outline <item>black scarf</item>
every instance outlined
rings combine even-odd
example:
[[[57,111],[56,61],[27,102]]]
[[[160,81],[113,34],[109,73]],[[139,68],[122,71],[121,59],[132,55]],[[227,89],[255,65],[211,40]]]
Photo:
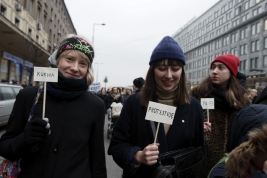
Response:
[[[77,97],[87,92],[88,88],[87,82],[85,78],[81,79],[77,79],[67,78],[63,76],[59,71],[58,73],[58,82],[48,82],[47,85],[47,93],[52,96],[62,99],[72,99]]]
[[[213,84],[213,88],[211,92],[209,93],[207,97],[210,98],[214,98],[215,105],[215,109],[219,109],[225,111],[229,111],[231,107],[230,106],[230,105],[226,99],[225,98],[224,90],[220,86],[214,85]]]

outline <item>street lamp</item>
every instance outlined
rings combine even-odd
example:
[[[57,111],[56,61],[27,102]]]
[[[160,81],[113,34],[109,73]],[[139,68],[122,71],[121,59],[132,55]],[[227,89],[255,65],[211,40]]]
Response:
[[[95,25],[100,25],[104,26],[105,24],[104,23],[100,24],[98,23],[94,23],[93,25],[93,29],[92,42],[94,45],[94,31]]]
[[[99,64],[103,64],[104,63],[95,63],[95,66],[97,64],[97,71],[96,82],[98,82],[98,66]]]

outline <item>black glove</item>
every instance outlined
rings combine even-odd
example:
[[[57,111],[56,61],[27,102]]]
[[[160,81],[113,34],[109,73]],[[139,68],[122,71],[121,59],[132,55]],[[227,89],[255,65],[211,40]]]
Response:
[[[40,119],[35,119],[28,122],[27,123],[24,129],[24,140],[26,144],[35,144],[43,141],[49,133],[50,132],[49,128],[46,128],[46,127],[49,123],[47,121]]]

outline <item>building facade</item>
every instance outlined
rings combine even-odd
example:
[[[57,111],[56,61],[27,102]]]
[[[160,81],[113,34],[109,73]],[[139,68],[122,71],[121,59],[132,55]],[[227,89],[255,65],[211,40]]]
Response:
[[[58,44],[64,36],[71,33],[73,34],[77,34],[66,6],[63,0],[0,0],[0,75],[0,82],[6,83],[15,82],[23,82],[32,83],[33,68],[34,66],[45,67],[49,66],[47,60],[51,53],[56,49]]]
[[[210,62],[217,56],[225,54],[233,54],[239,56],[240,62],[239,71],[245,74],[249,78],[251,78],[247,84],[248,87],[255,88],[260,85],[267,85],[266,73],[267,69],[267,0],[220,0],[214,5],[199,17],[194,19],[176,32],[173,36],[175,40],[179,43],[184,51],[186,58],[186,62],[185,69],[188,81],[193,85],[196,85],[209,75]]]

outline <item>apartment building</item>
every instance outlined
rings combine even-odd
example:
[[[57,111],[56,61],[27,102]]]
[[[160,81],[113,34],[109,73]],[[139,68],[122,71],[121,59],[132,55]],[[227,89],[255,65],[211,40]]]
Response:
[[[202,79],[209,75],[209,69],[211,61],[217,56],[230,53],[240,57],[240,61],[239,71],[245,74],[250,81],[249,77],[255,79],[249,83],[248,87],[255,88],[260,85],[267,85],[266,73],[267,69],[267,0],[220,0],[214,5],[199,17],[194,19],[176,32],[173,36],[176,41],[181,45],[186,57],[186,64],[185,69],[188,81],[193,85],[195,85],[202,81]]]
[[[0,82],[6,83],[10,83],[10,81],[16,81],[21,82],[25,81],[28,83],[32,82],[33,68],[34,66],[45,67],[49,66],[47,60],[51,53],[56,49],[59,42],[68,34],[77,34],[66,6],[63,0],[0,0]]]

